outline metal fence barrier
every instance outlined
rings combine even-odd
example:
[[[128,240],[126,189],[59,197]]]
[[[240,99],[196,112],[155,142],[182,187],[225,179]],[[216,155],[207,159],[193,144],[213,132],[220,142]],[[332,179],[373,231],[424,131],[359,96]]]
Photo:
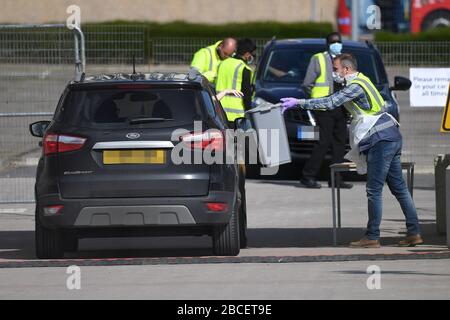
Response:
[[[0,202],[31,202],[34,198],[33,189],[34,185],[35,169],[40,152],[37,139],[31,137],[28,127],[31,122],[51,118],[56,102],[68,80],[80,78],[85,69],[84,35],[77,27],[72,30],[67,29],[65,25],[5,25],[0,27],[0,167]]]
[[[448,67],[450,62],[450,41],[444,41],[442,42],[377,42],[376,45],[383,57],[383,61],[386,67],[395,66],[431,66],[435,67],[439,66]],[[149,51],[148,56],[151,63],[156,64],[181,65],[189,65],[195,52],[201,48],[208,46],[219,40],[216,38],[153,38],[148,40],[149,44]],[[263,38],[259,39],[253,39],[256,43],[259,56],[263,51],[265,46],[270,40],[270,38]]]
[[[158,65],[158,64],[173,65],[189,65],[192,60],[193,54],[201,48],[211,45],[219,40],[216,38],[158,38],[154,39],[150,39],[149,42],[150,51],[149,56],[151,63]],[[253,39],[257,46],[258,55],[262,55],[261,54],[265,45],[270,39]]]

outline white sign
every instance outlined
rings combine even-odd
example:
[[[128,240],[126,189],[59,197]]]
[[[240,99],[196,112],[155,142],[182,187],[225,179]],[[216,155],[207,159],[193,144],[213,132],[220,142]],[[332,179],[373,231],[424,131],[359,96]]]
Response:
[[[410,101],[412,107],[444,107],[446,104],[447,97],[450,80],[450,68],[410,68],[410,79],[412,82],[412,86],[410,90]]]

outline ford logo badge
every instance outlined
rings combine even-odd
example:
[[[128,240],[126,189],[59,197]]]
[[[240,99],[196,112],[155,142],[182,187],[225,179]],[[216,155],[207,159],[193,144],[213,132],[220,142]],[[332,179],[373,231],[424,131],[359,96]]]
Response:
[[[140,138],[142,136],[138,133],[129,133],[125,136],[129,139],[134,139],[132,140]]]

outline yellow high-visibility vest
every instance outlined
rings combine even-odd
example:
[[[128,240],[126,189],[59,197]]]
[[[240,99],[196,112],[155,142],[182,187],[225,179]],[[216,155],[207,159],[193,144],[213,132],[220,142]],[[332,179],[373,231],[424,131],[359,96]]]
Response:
[[[352,105],[358,108],[362,112],[367,115],[376,115],[380,113],[383,109],[385,105],[385,101],[381,95],[378,90],[369,78],[360,72],[355,79],[351,81],[351,84],[357,84],[361,86],[364,90],[368,98],[371,108],[370,110],[366,110],[362,108],[352,101]]]
[[[251,72],[251,80],[253,71],[244,61],[234,58],[228,58],[221,63],[219,67],[216,83],[216,90],[218,93],[227,89],[232,89],[241,91],[243,76],[243,70],[246,69]],[[245,110],[243,98],[232,96],[226,96],[220,101],[227,115],[228,121],[232,122],[236,119],[245,116]]]
[[[217,47],[223,42],[219,40],[216,44],[201,49],[195,53],[193,59],[191,63],[191,67],[197,69],[201,74],[207,78],[210,83],[214,84],[215,80],[216,80],[218,67],[221,62],[220,58],[217,52]]]
[[[311,92],[311,98],[320,98],[328,96],[331,94],[332,90],[333,83],[328,82],[329,77],[329,73],[332,72],[332,66],[329,65],[329,60],[327,59],[329,54],[327,51],[323,53],[319,53],[313,56],[318,59],[320,67],[320,76],[316,80],[315,84]]]

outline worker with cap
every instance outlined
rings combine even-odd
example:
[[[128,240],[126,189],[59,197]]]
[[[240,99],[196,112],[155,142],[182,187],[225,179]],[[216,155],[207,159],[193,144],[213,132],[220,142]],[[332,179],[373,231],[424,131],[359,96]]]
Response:
[[[231,89],[241,92],[244,96],[229,95],[225,96],[221,101],[222,106],[227,116],[230,127],[234,127],[234,121],[238,118],[244,117],[247,110],[251,109],[252,105],[253,83],[253,71],[250,66],[256,59],[256,45],[252,40],[247,39],[238,40],[236,56],[225,60],[219,66],[216,84],[216,91],[219,92]]]
[[[343,163],[348,136],[347,119],[345,111],[341,108],[337,108],[332,110],[317,110],[311,111],[319,127],[319,141],[314,147],[310,158],[306,163],[302,171],[300,182],[304,187],[311,188],[321,188],[321,185],[315,180],[318,174],[329,148],[331,147],[332,153],[332,164]],[[333,60],[341,54],[343,47],[341,35],[335,32],[330,34],[326,37],[327,51],[319,53],[313,56],[308,66],[303,85],[304,90],[312,98],[320,98],[328,96],[341,89],[342,85],[334,81],[333,70]],[[339,175],[337,180],[341,188],[352,188],[351,184],[343,182],[342,177]]]
[[[195,69],[208,79],[208,80],[214,86],[216,80],[218,67],[221,62],[222,61],[230,57],[235,53],[236,49],[237,43],[236,39],[229,37],[210,46],[201,49],[195,53],[193,59],[191,63],[191,68]]]
[[[352,148],[345,158],[356,163],[359,174],[367,174],[367,182],[366,189],[368,201],[368,222],[366,234],[361,240],[351,243],[350,246],[356,248],[380,248],[380,227],[382,216],[382,193],[386,180],[392,193],[397,199],[406,218],[407,237],[398,244],[402,246],[415,246],[423,243],[421,236],[417,211],[402,174],[401,158],[402,138],[398,123],[394,117],[386,112],[386,103],[372,81],[358,70],[356,58],[349,54],[344,54],[335,58],[333,63],[336,74],[338,80],[346,84],[345,88],[328,97],[305,100],[307,99],[285,98],[281,100],[283,114],[286,110],[301,108],[307,110],[331,110],[344,106],[351,114],[353,118],[350,128],[350,143]]]

